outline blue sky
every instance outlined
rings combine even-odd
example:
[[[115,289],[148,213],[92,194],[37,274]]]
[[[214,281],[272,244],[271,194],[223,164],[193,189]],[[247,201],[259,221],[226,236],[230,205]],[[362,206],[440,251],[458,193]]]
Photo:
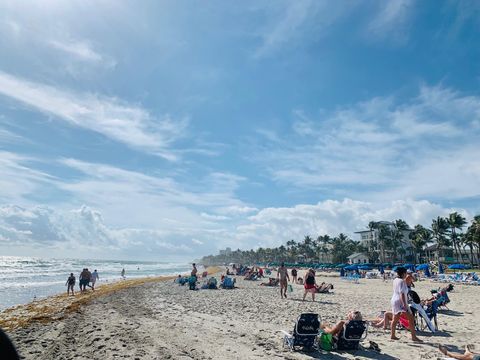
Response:
[[[189,258],[213,252],[226,246],[247,248],[273,245],[306,235],[353,233],[373,220],[403,218],[412,223],[430,224],[432,218],[456,209],[469,218],[479,212],[480,186],[480,47],[480,7],[476,1],[370,1],[325,2],[321,1],[270,2],[102,1],[49,1],[43,3],[7,1],[0,5],[0,208],[0,249],[7,254],[152,258]]]

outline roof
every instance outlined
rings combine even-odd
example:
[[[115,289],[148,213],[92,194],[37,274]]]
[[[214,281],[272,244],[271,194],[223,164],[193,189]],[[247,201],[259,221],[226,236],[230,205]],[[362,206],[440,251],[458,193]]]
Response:
[[[363,257],[368,258],[368,256],[362,253],[355,253],[351,255],[346,258],[351,259],[359,257]]]

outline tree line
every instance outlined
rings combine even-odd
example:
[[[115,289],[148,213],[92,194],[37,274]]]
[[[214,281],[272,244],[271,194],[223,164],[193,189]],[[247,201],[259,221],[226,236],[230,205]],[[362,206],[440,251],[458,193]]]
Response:
[[[307,235],[301,240],[297,241],[293,239],[287,241],[278,247],[268,248],[260,247],[256,249],[244,250],[237,249],[228,253],[224,252],[218,255],[210,255],[202,258],[202,263],[207,264],[241,263],[245,264],[264,263],[283,261],[290,262],[345,263],[350,255],[357,252],[368,255],[369,261],[373,263],[390,261],[395,262],[410,261],[420,263],[422,255],[428,255],[426,247],[430,245],[436,245],[437,260],[445,254],[449,249],[453,250],[453,255],[457,262],[465,263],[462,253],[462,249],[470,255],[468,261],[472,264],[478,263],[480,258],[480,215],[476,215],[468,227],[467,219],[457,212],[452,212],[449,216],[433,218],[429,228],[418,224],[411,228],[404,220],[400,219],[390,222],[371,222],[367,225],[371,235],[369,240],[363,242],[355,241],[342,233],[336,236],[322,235],[315,237]],[[408,240],[404,237],[408,233]]]

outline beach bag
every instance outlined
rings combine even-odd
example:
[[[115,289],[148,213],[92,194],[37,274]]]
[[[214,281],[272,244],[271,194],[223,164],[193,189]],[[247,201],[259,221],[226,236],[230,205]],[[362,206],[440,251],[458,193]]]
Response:
[[[288,284],[288,290],[289,292],[293,292],[293,288],[291,284]]]
[[[319,345],[321,349],[327,351],[331,351],[333,348],[333,338],[332,334],[324,333],[322,333],[319,339]]]

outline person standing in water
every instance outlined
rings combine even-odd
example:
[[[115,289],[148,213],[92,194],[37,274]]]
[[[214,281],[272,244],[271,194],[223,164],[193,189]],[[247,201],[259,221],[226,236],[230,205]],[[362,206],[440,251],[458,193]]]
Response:
[[[290,281],[287,268],[285,266],[284,262],[282,262],[280,267],[278,268],[277,273],[277,280],[279,279],[280,286],[280,290],[281,298],[287,298],[287,293],[288,281]]]
[[[70,291],[71,290],[73,297],[74,295],[74,287],[76,280],[75,276],[71,273],[67,280],[66,285],[68,285],[67,290],[67,295],[69,295]]]
[[[122,278],[125,279],[125,270],[126,269],[122,268],[121,275]]]
[[[398,267],[396,271],[398,276],[393,282],[393,295],[391,301],[393,317],[391,324],[391,339],[396,340],[400,339],[396,337],[396,327],[399,320],[402,314],[405,314],[408,320],[409,324],[409,331],[411,332],[411,336],[412,340],[418,342],[422,342],[416,335],[414,320],[413,315],[408,304],[407,296],[409,290],[405,281],[406,276],[407,272],[406,268],[402,267]]]

